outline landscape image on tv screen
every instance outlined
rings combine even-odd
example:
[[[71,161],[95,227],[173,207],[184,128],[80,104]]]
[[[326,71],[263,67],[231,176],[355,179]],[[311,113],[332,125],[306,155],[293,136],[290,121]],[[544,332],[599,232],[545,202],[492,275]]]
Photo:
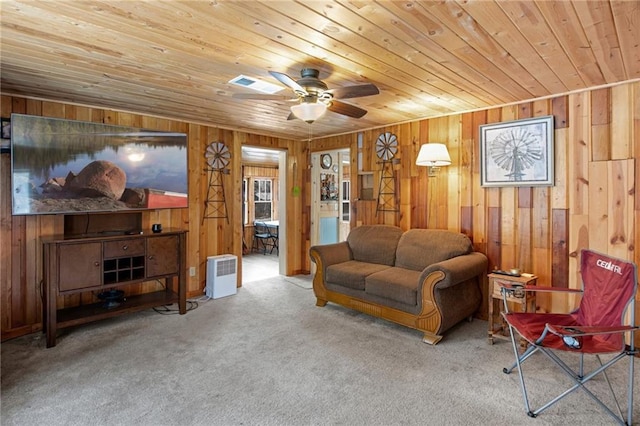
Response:
[[[187,134],[145,130],[129,127],[16,114],[11,114],[12,201],[12,214],[17,215],[104,212],[167,208],[184,208],[188,207]]]

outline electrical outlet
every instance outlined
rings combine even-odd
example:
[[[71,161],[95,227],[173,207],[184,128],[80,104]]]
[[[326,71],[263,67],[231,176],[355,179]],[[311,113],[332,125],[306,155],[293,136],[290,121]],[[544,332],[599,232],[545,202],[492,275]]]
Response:
[[[196,268],[194,267],[190,267],[189,272],[190,276],[192,277],[196,275]]]

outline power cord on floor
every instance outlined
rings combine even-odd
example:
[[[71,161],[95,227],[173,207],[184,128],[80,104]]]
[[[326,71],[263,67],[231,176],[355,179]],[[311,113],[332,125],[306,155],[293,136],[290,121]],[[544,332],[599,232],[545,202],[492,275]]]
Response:
[[[173,303],[173,304],[161,306],[162,307],[154,307],[153,310],[159,314],[168,315],[179,314],[179,308],[172,308],[177,304]],[[186,300],[186,312],[194,310],[198,307],[198,301]]]

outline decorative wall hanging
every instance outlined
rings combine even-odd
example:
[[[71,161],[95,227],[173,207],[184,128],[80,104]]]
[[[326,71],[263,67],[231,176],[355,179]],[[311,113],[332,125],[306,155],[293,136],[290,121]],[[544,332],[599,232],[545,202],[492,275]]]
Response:
[[[552,186],[554,182],[554,129],[553,116],[542,117],[485,125],[480,125],[480,146],[481,186],[485,187],[526,186]]]
[[[399,163],[399,159],[394,158],[398,150],[398,142],[397,137],[392,133],[386,132],[379,135],[376,141],[376,154],[381,160],[382,167],[378,195],[378,200],[376,210],[376,217],[378,212],[399,212],[399,204],[396,196],[397,190],[397,185],[395,173],[392,166]]]
[[[222,175],[229,174],[229,170],[225,168],[230,162],[231,155],[227,146],[223,142],[215,141],[210,143],[206,149],[205,154],[209,168],[205,170],[210,172],[209,180],[209,184],[205,201],[205,208],[203,216],[203,224],[205,219],[216,218],[226,218],[228,224],[228,217]]]

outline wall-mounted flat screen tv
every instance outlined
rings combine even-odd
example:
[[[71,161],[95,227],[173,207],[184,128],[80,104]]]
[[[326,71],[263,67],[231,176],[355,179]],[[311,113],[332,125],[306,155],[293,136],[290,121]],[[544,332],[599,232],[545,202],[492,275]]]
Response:
[[[187,136],[183,133],[152,131],[129,127],[16,114],[11,115],[12,201],[12,211],[13,215],[65,214],[99,212],[111,212],[168,208],[186,208],[188,204]]]

